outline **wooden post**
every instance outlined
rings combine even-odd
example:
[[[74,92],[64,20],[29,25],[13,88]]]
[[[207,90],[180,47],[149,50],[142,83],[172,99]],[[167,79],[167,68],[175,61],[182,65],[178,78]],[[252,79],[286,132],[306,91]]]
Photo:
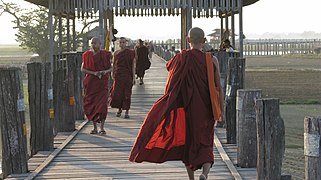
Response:
[[[62,21],[63,21],[61,13],[60,13],[58,17],[59,17],[59,22],[58,20],[59,28],[59,53],[61,54],[63,51],[62,40],[63,42],[62,37],[63,39],[62,32],[63,28],[62,25]]]
[[[13,67],[0,67],[0,127],[1,135],[2,167],[2,171],[3,177],[7,177],[10,174],[16,174],[27,173],[28,169],[27,162],[27,148],[26,137],[27,133],[25,121],[25,108],[23,90],[23,83],[21,77],[21,69]]]
[[[39,151],[49,151],[53,149],[53,123],[50,119],[49,112],[50,114],[49,107],[50,109],[49,100],[51,99],[50,84],[51,72],[50,68],[50,64],[46,63],[47,64],[39,63],[27,63],[28,75],[28,86],[29,100],[30,122],[31,131],[30,136],[30,146],[31,156],[35,154]]]
[[[285,132],[283,119],[280,117],[279,104],[279,99],[260,99],[256,101],[256,112],[257,134],[257,180],[281,180],[281,169],[283,157],[285,149]]]
[[[73,16],[72,19],[72,27],[73,35],[72,33],[73,37],[72,40],[73,38],[73,49],[72,47],[73,51],[77,51],[77,45],[76,30],[76,25],[75,16]]]
[[[67,60],[60,60],[59,59],[58,64],[60,64],[57,68],[54,73],[54,101],[55,107],[54,105],[55,113],[55,131],[58,132],[69,132],[74,131],[75,127],[74,106],[73,108],[75,101],[73,91],[73,77],[72,75],[69,71],[68,73]]]
[[[192,18],[191,9],[188,7],[184,8],[181,8],[181,49],[187,49],[189,45],[188,46],[187,40],[188,32],[192,27]]]
[[[237,123],[237,143],[238,147],[237,156],[237,163],[239,167],[252,168],[256,167],[257,157],[257,148],[256,143],[257,145],[256,128],[256,121],[255,102],[257,99],[261,99],[262,94],[262,90],[254,89],[238,89],[237,92],[237,100],[236,105],[237,115],[236,119]]]
[[[82,61],[82,53],[74,53],[67,57],[68,68],[69,72],[73,78],[73,92],[75,101],[74,106],[74,115],[75,119],[79,120],[83,120],[84,119],[83,100],[83,87],[82,83],[83,79],[83,75],[80,69]]]
[[[236,142],[236,100],[237,90],[239,89],[243,89],[244,87],[245,64],[245,59],[243,58],[229,58],[228,63],[227,85],[226,87],[225,106],[225,117],[226,128],[227,138],[227,143],[230,144],[235,144]]]
[[[321,144],[320,138],[321,130],[321,118],[307,117],[305,117],[304,122],[304,145],[305,167],[305,179],[308,180],[320,180],[321,178],[321,160],[320,156],[321,150],[320,146]]]

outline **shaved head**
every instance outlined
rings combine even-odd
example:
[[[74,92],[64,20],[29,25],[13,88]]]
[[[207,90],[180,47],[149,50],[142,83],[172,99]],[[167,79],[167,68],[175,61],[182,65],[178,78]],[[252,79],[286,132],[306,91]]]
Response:
[[[95,51],[99,51],[100,50],[101,42],[99,38],[97,37],[93,37],[91,40],[91,45],[93,50]]]
[[[199,44],[204,43],[205,39],[205,37],[204,39],[205,34],[203,30],[197,27],[194,27],[190,29],[188,33],[188,37],[190,41],[191,44]]]
[[[101,42],[99,38],[98,37],[94,37],[90,40],[93,41],[94,41],[100,44],[101,44]]]

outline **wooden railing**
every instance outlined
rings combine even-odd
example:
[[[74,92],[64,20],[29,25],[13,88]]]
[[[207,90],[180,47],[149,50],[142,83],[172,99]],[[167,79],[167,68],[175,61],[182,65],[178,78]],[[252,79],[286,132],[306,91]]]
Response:
[[[249,39],[245,39],[243,45],[243,52],[244,56],[272,56],[292,54],[321,54],[321,39],[259,39],[255,40]],[[181,50],[180,45],[180,39],[170,39],[165,41],[154,41],[154,44],[163,48],[165,52],[167,51],[173,52]],[[220,48],[220,41],[215,41],[207,43],[212,47],[214,51],[218,51]],[[234,46],[237,52],[239,46],[237,42]]]

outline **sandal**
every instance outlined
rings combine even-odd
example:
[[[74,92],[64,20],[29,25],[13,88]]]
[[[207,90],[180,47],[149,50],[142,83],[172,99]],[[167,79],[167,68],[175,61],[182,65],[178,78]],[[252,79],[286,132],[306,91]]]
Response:
[[[96,129],[92,129],[94,130],[91,130],[90,134],[97,134],[97,130]]]
[[[119,111],[116,113],[116,117],[120,117],[122,112],[123,111]]]
[[[128,114],[125,114],[124,118],[127,119],[129,119],[130,118]]]
[[[106,134],[106,131],[105,130],[101,130],[100,129],[99,134]]]
[[[199,180],[206,180],[208,178],[203,174],[202,173],[199,177]]]

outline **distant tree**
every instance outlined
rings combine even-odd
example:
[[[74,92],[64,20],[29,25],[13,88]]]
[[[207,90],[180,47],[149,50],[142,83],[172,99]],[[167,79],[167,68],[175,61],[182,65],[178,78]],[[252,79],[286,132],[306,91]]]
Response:
[[[25,9],[14,3],[8,3],[3,1],[5,0],[0,0],[0,17],[3,13],[7,13],[11,14],[14,18],[13,22],[17,26],[13,27],[19,30],[16,34],[16,39],[20,44],[21,47],[27,49],[32,52],[37,53],[43,59],[49,55],[49,32],[48,13],[48,9],[44,7],[35,5],[33,9]],[[54,46],[54,52],[57,52],[58,48],[58,41],[57,43],[58,37],[58,17],[54,16],[53,18]],[[62,36],[63,34],[63,49],[66,49],[66,43],[67,36],[65,32],[66,27],[66,23],[63,23]],[[77,34],[77,45],[83,36],[83,29],[82,32]],[[89,25],[84,24],[85,27]]]
[[[46,8],[40,6],[36,6],[30,10],[24,9],[17,5],[13,3],[7,3],[1,0],[0,9],[0,16],[5,12],[11,14],[15,18],[13,22],[17,26],[13,27],[18,29],[16,36],[18,42],[19,42],[21,47],[27,49],[32,52],[39,54],[40,57],[46,56],[48,53],[49,45],[49,41],[48,16],[48,12]]]

